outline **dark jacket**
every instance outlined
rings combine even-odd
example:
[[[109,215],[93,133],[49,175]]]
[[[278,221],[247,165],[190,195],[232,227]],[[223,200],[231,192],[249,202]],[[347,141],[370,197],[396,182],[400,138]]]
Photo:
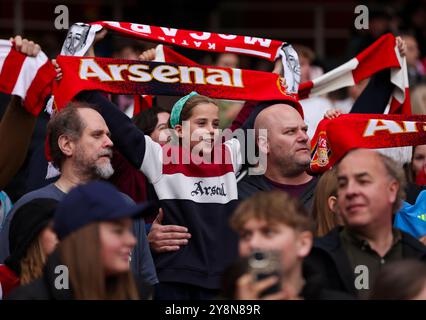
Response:
[[[274,187],[266,181],[264,175],[248,175],[248,174],[241,179],[238,183],[238,200],[241,201],[253,195],[258,192],[263,191],[270,191],[274,190]],[[313,202],[315,188],[319,179],[313,178],[299,199],[303,204],[306,209],[310,212]]]
[[[325,288],[344,292],[356,296],[357,292],[355,285],[355,276],[352,270],[349,259],[341,243],[339,234],[343,227],[337,227],[323,237],[315,239],[313,247],[309,256],[305,259],[305,263],[317,273],[322,274],[324,279],[323,283]],[[416,259],[426,262],[426,247],[416,239],[410,235],[401,231],[402,237],[402,254],[404,259]]]
[[[351,300],[356,299],[354,296],[344,292],[326,288],[324,285],[324,279],[323,275],[317,272],[308,264],[303,264],[303,275],[305,280],[305,284],[301,291],[300,296],[305,300]]]
[[[55,285],[55,281],[60,284],[64,283],[62,276],[66,274],[61,271],[55,270],[57,267],[62,265],[57,252],[56,251],[50,255],[47,261],[42,277],[24,286],[19,287],[11,292],[7,299],[10,300],[74,300],[74,296],[72,290],[71,285],[68,281],[69,289],[58,289]],[[135,279],[139,291],[139,295],[142,300],[148,300],[152,295],[153,291],[152,287],[141,282],[137,279]]]

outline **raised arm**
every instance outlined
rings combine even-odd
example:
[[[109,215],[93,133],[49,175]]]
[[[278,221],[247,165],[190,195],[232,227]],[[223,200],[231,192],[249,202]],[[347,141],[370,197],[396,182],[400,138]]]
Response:
[[[37,118],[26,110],[22,105],[22,99],[16,96],[13,96],[0,123],[0,190],[6,186],[22,165],[25,159]],[[15,48],[18,51],[29,56],[36,56],[41,50],[39,45],[20,36],[9,39],[14,42]]]

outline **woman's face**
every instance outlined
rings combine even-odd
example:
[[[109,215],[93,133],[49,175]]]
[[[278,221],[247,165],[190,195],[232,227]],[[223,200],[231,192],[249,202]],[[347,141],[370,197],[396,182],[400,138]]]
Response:
[[[176,129],[182,139],[183,146],[187,146],[189,141],[190,150],[197,154],[207,155],[211,153],[214,145],[217,141],[219,136],[219,108],[215,104],[209,103],[201,103],[193,108],[191,117],[181,125],[176,126]],[[189,131],[188,128],[188,123],[189,125]]]
[[[100,232],[101,254],[102,263],[104,267],[105,274],[108,276],[115,275],[129,271],[129,260],[131,251],[136,244],[136,239],[132,232],[132,221],[130,218],[126,218],[115,221],[100,223]]]
[[[426,145],[420,145],[416,147],[415,148],[412,160],[412,168],[414,172],[415,175],[417,176],[420,171],[426,167]]]
[[[154,141],[161,144],[168,142],[169,134],[167,133],[169,118],[170,118],[170,114],[166,112],[161,112],[157,114],[157,116],[158,122],[154,130],[150,135],[150,136],[153,140]]]
[[[55,249],[58,243],[58,239],[56,235],[51,226],[51,224],[41,231],[39,238],[40,244],[42,250],[45,255],[46,256],[50,255]]]

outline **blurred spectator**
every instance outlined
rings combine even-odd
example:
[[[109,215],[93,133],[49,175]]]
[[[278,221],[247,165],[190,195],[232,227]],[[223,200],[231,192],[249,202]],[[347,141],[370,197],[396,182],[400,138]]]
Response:
[[[413,90],[411,90],[410,95],[412,113],[414,114],[425,115],[426,113],[426,84],[420,84],[416,86],[415,86]]]
[[[393,262],[383,267],[376,280],[373,286],[370,298],[372,300],[426,300],[426,264],[415,260],[406,260],[402,261]]]
[[[407,164],[406,169],[406,175],[407,181],[411,183],[415,183],[416,181],[416,177],[420,174],[422,170],[425,171],[426,169],[426,145],[417,145],[419,146],[414,146],[413,149],[412,160],[410,164]]]
[[[420,58],[420,54],[417,41],[413,35],[409,34],[404,34],[400,37],[405,41],[407,46],[406,57],[409,83],[410,87],[413,87],[425,80],[425,69],[419,58]]]
[[[267,256],[262,263],[269,264],[269,271],[266,266],[262,272],[273,272],[263,279],[256,279],[257,272],[247,272],[243,275],[238,275],[233,298],[246,300],[263,299],[279,299],[283,300],[304,299],[310,300],[333,299],[342,299],[347,297],[331,290],[324,290],[321,285],[320,275],[311,273],[307,270],[302,268],[304,259],[311,249],[313,237],[312,230],[312,222],[302,204],[296,199],[285,193],[275,191],[271,192],[261,192],[246,200],[239,205],[231,219],[231,226],[240,234],[239,251],[241,257],[248,257],[253,254],[264,254],[277,252],[278,265],[276,267],[272,257]],[[275,287],[275,292],[265,293],[271,286]],[[255,255],[253,259],[259,259]]]
[[[412,155],[411,162],[404,164],[404,169],[407,182],[407,190],[406,201],[411,204],[414,204],[420,192],[425,189],[426,182],[425,178],[426,168],[426,145],[420,145],[412,147]]]
[[[20,207],[16,212],[11,222],[9,236],[10,256],[5,260],[5,264],[0,266],[0,286],[2,290],[5,298],[12,289],[20,285],[24,285],[29,283],[40,277],[48,256],[53,252],[58,242],[56,235],[52,230],[51,221],[58,201],[51,199],[35,199]]]
[[[74,299],[79,300],[95,300],[102,299],[107,300],[138,299],[142,297],[148,298],[150,294],[146,285],[139,287],[130,271],[129,257],[137,241],[132,233],[132,220],[152,211],[152,207],[146,204],[135,205],[126,201],[114,187],[104,182],[95,181],[75,188],[68,193],[59,204],[54,214],[53,227],[60,241],[57,249],[49,256],[42,277],[28,284],[17,289],[11,293],[9,299],[64,300]],[[66,266],[69,277],[69,287],[64,288],[57,285],[58,272],[56,267],[60,265]]]
[[[392,228],[392,216],[400,208],[404,193],[404,182],[402,170],[389,158],[373,150],[363,149],[357,149],[348,153],[337,166],[338,191],[337,198],[340,213],[345,226],[336,228],[323,237],[316,240],[310,255],[307,260],[312,267],[325,276],[326,280],[326,287],[344,291],[362,298],[367,298],[372,285],[382,267],[389,262],[412,258],[426,262],[426,247],[410,235],[397,229]],[[357,266],[362,265],[367,268],[367,272],[360,275]],[[361,287],[356,281],[360,276],[363,280]]]
[[[395,228],[399,229],[410,234],[424,244],[426,244],[426,191],[421,191],[417,197],[414,203],[410,204],[404,201],[401,208],[395,215],[393,224]]]
[[[338,213],[337,202],[337,176],[334,168],[325,172],[318,181],[315,191],[314,196],[312,212],[312,216],[315,222],[315,230],[314,235],[317,237],[322,237],[336,227],[343,224],[341,218]]]
[[[215,65],[219,67],[230,68],[239,68],[239,56],[235,54],[231,53],[223,53],[219,54],[216,60]]]
[[[10,221],[17,209],[31,200],[39,198],[48,198],[60,201],[72,188],[90,181],[100,179],[108,179],[114,172],[111,162],[113,144],[109,137],[109,130],[100,114],[88,104],[73,102],[52,117],[47,127],[50,153],[54,166],[60,170],[61,176],[57,181],[25,195],[16,203],[12,212],[8,215],[5,226],[0,232],[0,262],[9,255],[8,240]],[[147,282],[154,284],[158,282],[153,262],[145,232],[140,232],[138,239],[138,248],[144,252],[143,256],[135,255],[134,263],[141,266],[136,272],[143,274]],[[132,200],[123,194],[127,201],[132,202]],[[144,225],[143,221],[139,222]]]
[[[160,106],[153,106],[155,107],[142,111],[133,118],[133,121],[137,127],[141,129],[145,134],[150,136],[154,141],[160,144],[164,144],[168,141],[166,129],[170,128],[169,127],[170,112],[164,108]]]

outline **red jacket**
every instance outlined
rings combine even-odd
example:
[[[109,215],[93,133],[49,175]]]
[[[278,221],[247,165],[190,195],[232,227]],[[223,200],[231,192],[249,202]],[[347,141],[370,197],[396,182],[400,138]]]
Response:
[[[11,290],[19,286],[20,282],[20,281],[17,275],[9,268],[5,265],[0,265],[0,285],[2,293],[2,295],[0,295],[0,299],[2,298],[4,299],[9,294]]]

